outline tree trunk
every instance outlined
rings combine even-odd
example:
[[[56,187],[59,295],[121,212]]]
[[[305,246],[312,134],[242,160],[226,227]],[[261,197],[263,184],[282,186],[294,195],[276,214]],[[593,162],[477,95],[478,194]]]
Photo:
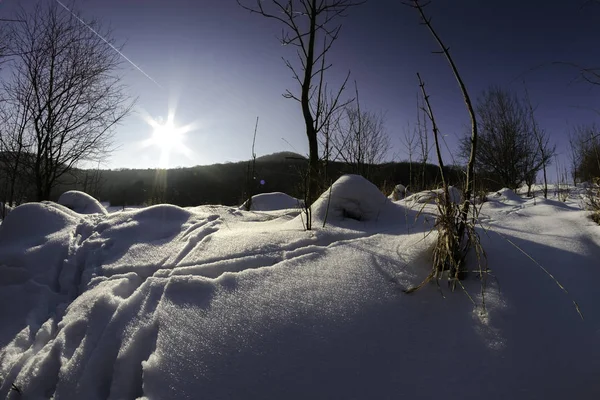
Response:
[[[544,188],[543,192],[544,194],[544,198],[547,199],[548,189],[547,178],[546,165],[544,162],[543,169]]]
[[[308,136],[309,146],[309,173],[308,198],[311,203],[306,206],[310,206],[316,199],[318,195],[318,182],[319,168],[318,145],[317,136],[313,128],[311,134],[312,135]]]
[[[310,105],[310,94],[313,71],[316,31],[317,23],[315,10],[317,9],[317,0],[312,0],[312,11],[310,17],[310,27],[308,48],[303,80],[301,96],[301,103],[309,146],[309,163],[308,168],[306,202],[305,206],[307,209],[307,230],[311,229],[310,213],[309,209],[316,197],[317,189],[318,153],[318,146],[317,133],[314,124],[314,119],[311,112]]]

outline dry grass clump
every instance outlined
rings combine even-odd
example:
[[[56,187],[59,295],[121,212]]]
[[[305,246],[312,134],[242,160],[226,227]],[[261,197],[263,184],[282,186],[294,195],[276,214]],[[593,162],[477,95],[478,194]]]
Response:
[[[459,231],[461,220],[461,205],[448,200],[449,196],[446,191],[438,197],[436,203],[438,214],[433,228],[437,233],[437,238],[432,251],[432,268],[428,276],[417,286],[407,289],[405,293],[412,293],[418,290],[428,283],[434,281],[440,287],[439,283],[445,276],[452,291],[458,286],[463,289],[470,299],[473,300],[465,288],[461,281],[467,277],[468,270],[466,266],[466,258],[470,248],[474,248],[478,261],[478,265],[475,271],[481,283],[481,289],[482,299],[485,299],[484,295],[486,284],[486,279],[488,272],[486,255],[481,245],[479,235],[475,228],[477,209],[473,207],[473,215],[467,222],[461,238]],[[483,305],[485,309],[485,300],[484,301]]]

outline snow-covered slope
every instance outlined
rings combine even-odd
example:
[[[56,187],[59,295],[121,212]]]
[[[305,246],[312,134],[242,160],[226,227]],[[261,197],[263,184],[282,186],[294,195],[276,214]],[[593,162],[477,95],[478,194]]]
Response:
[[[463,294],[442,288],[444,299],[434,284],[408,296],[401,291],[420,282],[428,274],[434,206],[405,201],[391,202],[359,177],[345,177],[316,202],[313,213],[319,222],[328,200],[330,224],[314,224],[314,231],[303,231],[302,221],[281,210],[258,214],[224,206],[206,206],[186,209],[163,205],[112,214],[81,215],[46,204],[26,204],[9,213],[0,231],[0,398],[115,399],[248,399],[382,399],[386,398],[537,399],[595,399],[600,397],[600,292],[597,287],[600,276],[600,231],[573,202],[536,199],[517,201],[504,194],[482,205],[480,234],[494,277],[488,279],[486,315]],[[479,282],[472,276],[463,282],[478,304]],[[550,271],[571,293],[567,296],[539,267]],[[570,300],[576,299],[586,319],[582,321]]]

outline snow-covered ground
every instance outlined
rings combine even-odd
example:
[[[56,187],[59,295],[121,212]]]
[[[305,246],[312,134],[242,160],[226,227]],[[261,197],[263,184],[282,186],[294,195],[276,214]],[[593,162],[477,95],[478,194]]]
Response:
[[[427,399],[432,398],[489,399],[599,399],[600,393],[600,230],[579,207],[579,198],[573,196],[566,203],[540,198],[524,199],[507,190],[490,194],[481,209],[479,233],[494,277],[488,279],[486,315],[460,291],[452,293],[443,285],[441,295],[434,283],[408,296],[401,290],[417,284],[429,273],[435,205],[386,199],[373,185],[356,177],[345,177],[317,201],[313,231],[305,231],[298,210],[250,212],[223,206],[186,208],[164,205],[106,214],[79,214],[63,206],[48,203],[22,205],[8,215],[0,229],[0,398],[19,399],[198,399]],[[480,304],[478,279],[471,275],[464,283],[476,303]],[[545,268],[570,292],[567,296],[541,268]],[[572,301],[578,302],[585,319],[580,318]],[[323,201],[331,201],[328,213]]]

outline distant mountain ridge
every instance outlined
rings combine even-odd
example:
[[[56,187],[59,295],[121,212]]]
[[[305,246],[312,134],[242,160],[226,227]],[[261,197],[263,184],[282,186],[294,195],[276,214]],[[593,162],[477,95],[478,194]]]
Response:
[[[246,201],[249,195],[274,192],[281,192],[296,198],[303,198],[304,193],[307,158],[295,152],[283,151],[257,157],[253,176],[249,177],[249,164],[251,160],[166,169],[131,169],[125,168],[108,170],[100,169],[75,169],[70,173],[63,176],[51,193],[51,200],[57,200],[62,193],[71,190],[78,190],[89,194],[100,201],[109,203],[114,206],[127,206],[166,203],[182,206],[195,206],[205,204],[240,205]],[[383,164],[362,166],[365,176],[387,195],[399,183],[409,187],[420,183],[423,177],[421,164],[404,162],[393,162]],[[355,173],[357,167],[336,161],[330,161],[321,178],[321,190],[325,190],[331,183],[344,174]],[[19,202],[35,200],[34,186],[31,177],[21,176],[18,181]],[[425,167],[425,188],[437,187],[439,183],[439,168],[428,163]],[[460,172],[447,166],[449,183],[455,184],[460,183]],[[0,176],[0,188],[7,188],[7,178]],[[0,153],[0,163],[10,157],[12,153]]]
[[[292,160],[307,160],[306,157],[294,152],[282,151],[283,152],[278,152],[266,155],[261,156],[256,158],[256,162],[282,162]]]
[[[167,203],[182,206],[195,206],[205,204],[240,205],[247,200],[249,193],[253,195],[272,192],[282,192],[296,198],[304,198],[304,174],[307,164],[307,158],[295,152],[283,151],[257,157],[254,174],[249,183],[249,160],[188,167],[182,167],[163,170],[147,169],[77,170],[54,190],[51,197],[56,200],[66,190],[79,190],[87,193],[103,202],[108,202],[113,206]],[[412,173],[412,183],[421,182],[421,165],[416,163],[410,166],[408,162],[393,162],[383,164],[366,166],[365,170],[369,180],[388,195],[398,182],[408,187]],[[322,191],[343,174],[354,173],[356,167],[340,162],[330,161],[322,185]],[[435,187],[440,182],[438,166],[427,164],[425,168],[426,188]],[[459,183],[460,171],[447,167],[450,182],[454,184]]]

